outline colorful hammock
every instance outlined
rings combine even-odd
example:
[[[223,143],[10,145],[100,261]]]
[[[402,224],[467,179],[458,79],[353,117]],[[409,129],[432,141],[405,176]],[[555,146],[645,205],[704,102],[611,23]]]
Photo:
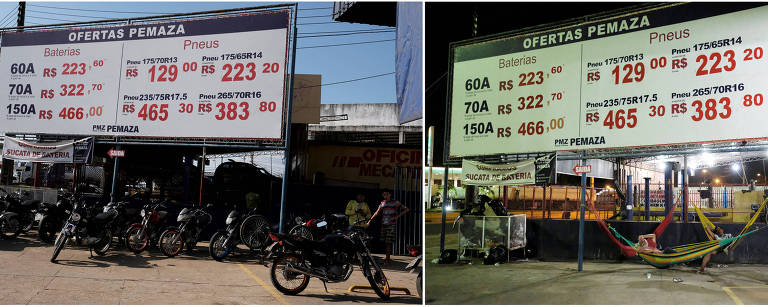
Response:
[[[765,228],[756,229],[745,233],[735,237],[719,240],[713,240],[677,246],[669,248],[670,252],[666,253],[654,253],[638,251],[634,243],[624,237],[611,227],[609,227],[617,237],[622,239],[634,249],[639,257],[652,266],[659,268],[664,268],[676,264],[688,262],[702,257],[722,247],[725,247],[734,242],[748,235]]]
[[[765,207],[768,201],[767,197],[762,203],[758,210],[740,232],[739,236],[745,234],[748,229],[756,222],[762,211]],[[715,226],[704,214],[700,208],[692,201],[695,210],[701,222],[702,227],[714,230]],[[737,246],[742,240],[735,240],[723,250],[728,253]],[[714,237],[710,233],[710,232],[705,230],[705,233],[710,240],[714,240]]]
[[[622,254],[629,257],[639,256],[646,262],[657,268],[664,268],[675,264],[687,262],[700,258],[722,247],[726,253],[731,249],[744,237],[766,227],[745,232],[756,220],[768,200],[767,198],[753,218],[742,230],[739,235],[732,238],[717,240],[712,238],[708,241],[677,246],[669,248],[670,253],[655,253],[641,252],[636,248],[634,243],[620,235],[616,230],[611,227],[606,225],[602,219],[597,219],[598,224],[614,243],[619,247]],[[654,232],[658,240],[666,228],[673,219],[674,213],[678,203],[679,199],[674,204],[663,221]],[[590,194],[588,205],[590,211],[597,216],[592,199]],[[715,226],[705,217],[703,218],[708,222],[702,222],[703,227]],[[657,247],[654,241],[648,241],[650,247],[655,248]],[[625,241],[628,245],[621,244],[617,237]],[[694,206],[698,214],[700,210]]]
[[[625,257],[633,257],[637,255],[637,251],[631,246],[624,245],[614,236],[609,228],[605,223],[603,219],[597,219],[598,224],[603,231],[609,238],[620,250]],[[678,201],[674,202],[672,207],[664,219],[654,232],[657,239],[657,241],[674,218],[675,210],[679,201],[678,197]],[[594,207],[594,203],[590,195],[588,195],[588,207],[592,214],[599,217],[599,216]],[[655,248],[657,247],[655,241],[649,241],[649,246]]]

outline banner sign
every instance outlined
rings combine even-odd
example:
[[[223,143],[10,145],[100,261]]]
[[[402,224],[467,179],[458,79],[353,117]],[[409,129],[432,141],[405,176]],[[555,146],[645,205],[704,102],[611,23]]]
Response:
[[[6,136],[4,140],[3,153],[3,158],[6,159],[35,162],[62,163],[73,163],[75,160],[75,144],[92,142],[92,138],[86,138],[78,141],[70,140],[60,142],[46,143],[40,143],[30,142]],[[84,158],[80,157],[81,161]]]
[[[377,185],[381,188],[391,188],[395,183],[395,169],[400,168],[407,171],[411,178],[418,178],[422,171],[422,152],[420,148],[400,148],[364,146],[328,145],[312,145],[308,146],[308,152],[313,153],[307,157],[306,178],[311,178],[318,173],[322,173],[327,182],[345,182],[349,184],[356,183],[366,183]]]
[[[550,153],[535,159],[536,171],[536,185],[541,186],[554,184],[556,181],[556,153]]]
[[[7,84],[9,93],[0,96],[0,131],[8,133],[44,133],[119,136],[233,138],[281,140],[283,135],[289,16],[288,9],[267,12],[127,25],[2,33],[0,59],[0,84]]]
[[[450,117],[450,156],[468,156],[507,153],[514,147],[514,153],[662,145],[768,137],[765,129],[755,129],[754,125],[763,121],[768,113],[765,84],[768,80],[768,32],[760,30],[768,26],[768,7],[761,3],[692,3],[674,4],[587,21],[550,30],[475,40],[452,45],[452,69]]]
[[[466,159],[462,159],[462,184],[469,185],[481,185],[485,186],[490,185],[540,185],[551,184],[552,180],[555,154],[548,154],[544,156],[513,163],[503,164],[488,164]]]
[[[507,164],[487,164],[475,161],[464,159],[462,162],[462,184],[467,185],[533,185],[535,182],[535,165],[533,159],[515,163]]]

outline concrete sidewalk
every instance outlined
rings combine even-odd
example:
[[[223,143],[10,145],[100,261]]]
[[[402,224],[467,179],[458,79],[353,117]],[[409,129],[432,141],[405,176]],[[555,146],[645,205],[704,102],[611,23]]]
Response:
[[[209,258],[207,244],[201,243],[192,255],[183,254],[174,258],[168,258],[155,249],[136,255],[122,248],[110,250],[106,256],[90,258],[87,248],[68,246],[59,255],[57,265],[49,261],[54,247],[38,241],[34,231],[13,240],[0,240],[0,286],[0,296],[5,304],[209,304],[303,304],[307,305],[373,303],[420,304],[423,300],[416,295],[415,280],[417,275],[402,271],[411,257],[395,257],[395,263],[384,268],[391,286],[407,287],[413,295],[393,294],[390,301],[381,301],[375,293],[347,292],[351,285],[368,285],[367,280],[357,268],[348,282],[328,285],[329,294],[325,292],[321,281],[313,278],[307,289],[297,296],[286,296],[276,290],[271,284],[268,267],[261,264],[255,259],[241,253],[223,262],[217,262]]]

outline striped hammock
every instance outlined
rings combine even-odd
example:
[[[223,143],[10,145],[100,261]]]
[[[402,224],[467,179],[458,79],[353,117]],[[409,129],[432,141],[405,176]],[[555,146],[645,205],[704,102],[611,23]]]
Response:
[[[735,237],[719,240],[713,240],[677,246],[669,248],[670,252],[666,253],[657,253],[643,252],[639,251],[635,244],[618,233],[614,228],[609,226],[616,236],[620,238],[636,250],[638,256],[642,258],[647,263],[658,268],[664,268],[676,264],[688,262],[700,258],[721,248],[729,245],[733,242],[739,239],[762,229],[756,229],[745,233]]]

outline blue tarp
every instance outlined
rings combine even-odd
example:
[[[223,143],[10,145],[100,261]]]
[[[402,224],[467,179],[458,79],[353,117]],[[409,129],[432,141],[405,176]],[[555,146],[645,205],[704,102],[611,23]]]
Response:
[[[422,118],[422,99],[423,95],[422,74],[422,8],[422,2],[398,2],[397,12],[396,59],[396,79],[397,101],[399,116],[399,120],[401,124]]]

